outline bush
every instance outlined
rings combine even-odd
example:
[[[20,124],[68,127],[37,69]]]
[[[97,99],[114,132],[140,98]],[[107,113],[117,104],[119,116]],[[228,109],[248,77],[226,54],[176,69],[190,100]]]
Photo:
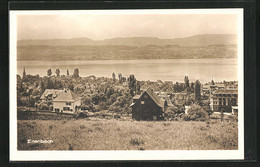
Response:
[[[189,121],[190,120],[188,115],[187,114],[183,114],[183,120],[185,121]]]
[[[104,102],[100,102],[99,105],[101,110],[107,110],[107,104]]]
[[[112,112],[118,113],[122,112],[122,108],[118,106],[114,105],[112,105],[109,107],[109,111],[114,111]]]
[[[82,99],[82,104],[87,105],[91,105],[92,103],[90,97],[86,96],[85,95]]]
[[[165,112],[165,119],[168,120],[177,120],[181,118],[184,113],[181,107],[181,106],[176,107],[176,106],[172,107],[168,107]]]
[[[103,111],[97,112],[95,112],[94,116],[93,114],[94,117],[105,118],[112,118],[113,114],[112,113],[108,113],[108,111],[104,110]]]
[[[17,100],[17,106],[27,106],[28,100],[27,100],[24,98],[22,98],[18,97]]]
[[[127,114],[131,114],[131,110],[132,111],[130,107],[125,107],[123,110],[123,112]]]
[[[93,104],[88,105],[82,104],[81,106],[81,110],[83,110],[94,111],[94,107]]]
[[[134,138],[130,140],[130,144],[134,146],[135,146],[138,145],[136,146],[141,145],[145,143],[142,139],[138,138]]]
[[[199,105],[193,104],[188,110],[188,118],[189,120],[198,121],[205,121],[207,119],[207,115],[208,115],[206,111],[202,109]]]
[[[93,108],[95,109],[92,111],[97,112],[101,110],[101,109],[99,105],[95,105]]]
[[[40,104],[39,107],[40,110],[50,110],[50,107],[46,104],[42,103],[44,104]]]
[[[238,116],[236,115],[229,115],[228,118],[231,122],[238,122]]]
[[[174,110],[173,110],[170,108],[168,108],[165,112],[165,119],[167,120],[171,120],[175,117],[175,113]]]

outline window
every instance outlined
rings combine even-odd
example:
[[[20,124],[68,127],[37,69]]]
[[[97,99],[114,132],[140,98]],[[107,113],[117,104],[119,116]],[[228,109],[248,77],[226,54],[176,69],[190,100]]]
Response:
[[[70,108],[68,107],[63,107],[63,110],[66,111],[70,111]]]
[[[231,99],[231,104],[232,106],[236,106],[237,104],[237,100],[234,98]]]
[[[66,105],[71,105],[71,102],[66,102]]]
[[[222,98],[219,98],[219,105],[222,105]]]
[[[226,99],[224,97],[223,101],[223,105],[226,105]]]
[[[142,101],[141,100],[141,104],[144,104],[146,102]]]

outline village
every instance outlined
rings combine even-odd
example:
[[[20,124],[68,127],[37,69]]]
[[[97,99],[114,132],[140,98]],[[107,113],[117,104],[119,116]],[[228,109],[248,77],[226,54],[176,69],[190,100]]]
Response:
[[[111,78],[103,77],[96,77],[92,75],[85,77],[80,77],[78,68],[75,69],[71,75],[68,69],[66,75],[61,75],[58,68],[53,75],[51,68],[47,70],[47,76],[31,75],[26,73],[25,67],[22,76],[17,75],[17,109],[18,113],[25,112],[34,112],[55,113],[61,115],[72,115],[76,117],[97,117],[111,119],[131,119],[139,121],[174,120],[184,120],[205,121],[213,115],[220,115],[216,117],[223,120],[225,115],[238,115],[238,81],[232,81],[214,82],[213,78],[210,82],[202,84],[197,80],[194,82],[190,82],[188,76],[184,76],[184,82],[162,81],[161,80],[153,81],[137,81],[134,75],[124,76],[120,73],[116,74],[112,72]]]
[[[18,150],[139,150],[180,150],[231,149],[237,149],[238,145],[238,89],[238,85],[237,81],[232,81],[214,82],[214,80],[203,84],[198,80],[194,82],[189,81],[189,76],[184,76],[183,82],[163,81],[159,80],[155,81],[138,81],[134,75],[126,76],[112,72],[110,77],[97,77],[93,75],[84,77],[80,76],[80,69],[77,68],[72,71],[67,70],[66,75],[60,74],[60,70],[56,69],[54,75],[51,69],[47,69],[47,76],[31,75],[26,73],[25,67],[22,76],[17,75],[17,106]],[[49,144],[41,143],[41,141],[51,141]]]

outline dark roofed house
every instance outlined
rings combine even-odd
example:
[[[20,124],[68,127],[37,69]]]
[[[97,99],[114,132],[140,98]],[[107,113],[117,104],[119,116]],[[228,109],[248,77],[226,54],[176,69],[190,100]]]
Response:
[[[53,101],[53,112],[64,113],[68,113],[73,114],[78,110],[80,105],[81,105],[81,97],[76,94],[72,91],[68,89],[64,89]]]
[[[167,101],[166,101],[162,98],[158,97],[153,91],[152,89],[148,88],[140,95],[135,95],[133,98],[133,103],[131,104],[132,110],[132,118],[136,120],[158,120],[163,119],[163,115],[165,108],[167,105]]]

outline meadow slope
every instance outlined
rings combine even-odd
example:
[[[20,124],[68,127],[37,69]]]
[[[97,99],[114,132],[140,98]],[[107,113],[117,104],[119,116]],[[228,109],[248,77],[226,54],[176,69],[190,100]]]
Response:
[[[71,119],[69,120],[18,120],[18,150],[225,150],[238,149],[238,137],[237,122],[225,122],[223,123],[210,121],[210,123],[203,122],[183,121],[150,122],[140,121],[126,121],[98,119]],[[28,139],[37,140],[41,139],[46,140],[53,140],[52,144],[27,143]]]

